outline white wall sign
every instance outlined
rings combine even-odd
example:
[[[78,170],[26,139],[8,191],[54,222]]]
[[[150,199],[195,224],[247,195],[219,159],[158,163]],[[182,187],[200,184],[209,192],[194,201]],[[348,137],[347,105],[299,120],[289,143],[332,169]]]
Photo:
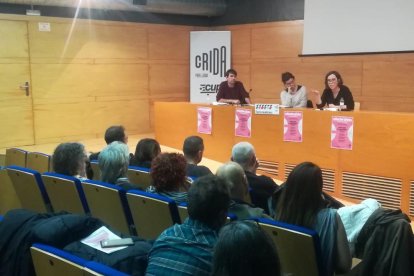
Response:
[[[50,23],[40,22],[38,24],[39,31],[44,32],[50,32],[51,30],[51,28]]]
[[[231,57],[231,53],[230,49],[231,45],[231,35],[230,31],[199,31],[190,33],[190,101],[196,103],[210,103],[216,101],[216,95],[219,85],[224,79],[224,74],[230,67]]]

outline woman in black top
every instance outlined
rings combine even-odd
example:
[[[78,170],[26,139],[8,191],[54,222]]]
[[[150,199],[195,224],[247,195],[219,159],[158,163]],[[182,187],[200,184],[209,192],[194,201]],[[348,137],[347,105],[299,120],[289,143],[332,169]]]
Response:
[[[319,91],[315,90],[311,91],[317,96],[316,104],[318,108],[322,108],[326,106],[331,107],[338,107],[342,110],[354,110],[354,102],[353,97],[351,92],[347,86],[343,85],[343,80],[340,74],[336,71],[331,71],[326,74],[325,79],[325,88],[321,97]],[[341,104],[341,99],[343,100],[343,104]]]

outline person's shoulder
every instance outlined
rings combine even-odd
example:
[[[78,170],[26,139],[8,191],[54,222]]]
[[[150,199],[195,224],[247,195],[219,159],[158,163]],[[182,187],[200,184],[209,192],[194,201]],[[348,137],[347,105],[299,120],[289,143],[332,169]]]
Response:
[[[341,90],[343,90],[343,92],[349,92],[350,93],[351,92],[349,88],[350,87],[348,87],[345,85],[341,85]]]

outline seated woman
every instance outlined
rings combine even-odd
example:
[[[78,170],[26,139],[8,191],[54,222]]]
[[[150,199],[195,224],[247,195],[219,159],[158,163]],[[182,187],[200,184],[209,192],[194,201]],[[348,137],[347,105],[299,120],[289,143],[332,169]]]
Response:
[[[316,90],[312,90],[312,92],[316,97],[316,105],[318,108],[322,108],[326,106],[331,107],[338,107],[342,110],[354,110],[354,100],[351,92],[349,88],[343,84],[343,80],[340,74],[336,71],[331,71],[326,74],[325,79],[325,88],[323,92],[322,96],[320,96],[320,92]]]
[[[52,158],[53,171],[57,173],[78,178],[81,180],[86,180],[86,162],[89,161],[86,153],[84,145],[79,143],[60,143],[54,151]]]
[[[262,276],[268,275],[277,276],[281,275],[281,270],[280,263],[276,248],[273,242],[267,234],[253,221],[235,221],[224,225],[220,231],[218,240],[214,250],[213,265],[213,271],[212,275],[217,276],[236,276],[240,275],[249,276]]]
[[[129,162],[129,149],[127,144],[118,141],[114,141],[104,148],[100,153],[98,157],[98,163],[101,173],[101,180],[108,183],[117,185],[121,187],[126,190],[135,189],[141,189],[135,185],[130,183],[127,177],[127,174]]]
[[[323,182],[321,169],[316,165],[310,162],[305,162],[296,166],[289,175],[284,188],[277,203],[275,214],[275,219],[281,221],[315,230],[319,235],[321,244],[322,258],[322,267],[325,271],[324,275],[333,275],[335,270],[336,273],[345,273],[351,268],[351,257],[347,239],[343,224],[338,214],[336,209],[325,208],[325,203],[322,197],[322,192]]]
[[[184,202],[187,202],[187,192],[190,186],[187,181],[186,172],[186,161],[183,155],[178,153],[161,153],[153,160],[150,173],[152,177],[153,181],[153,185],[147,188],[148,192],[156,193],[170,198],[176,201],[177,204]]]
[[[159,143],[154,139],[148,138],[144,138],[139,141],[136,147],[135,154],[133,158],[131,159],[130,164],[132,166],[136,166],[145,168],[149,168],[151,167],[151,163],[154,158],[160,154],[161,150]]]

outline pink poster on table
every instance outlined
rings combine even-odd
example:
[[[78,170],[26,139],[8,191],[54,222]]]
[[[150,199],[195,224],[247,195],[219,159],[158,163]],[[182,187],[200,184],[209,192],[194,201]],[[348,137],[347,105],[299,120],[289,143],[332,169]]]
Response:
[[[303,124],[303,113],[300,111],[293,111],[289,112],[284,112],[284,138],[283,136],[284,141],[298,142],[302,142]]]
[[[339,149],[352,150],[353,144],[353,117],[334,116],[332,117],[331,132],[331,147]]]
[[[249,109],[236,109],[235,112],[235,117],[236,115],[235,122],[235,134],[236,136],[247,137],[251,137],[251,123],[252,111]]]
[[[198,107],[197,110],[197,127],[198,133],[211,134],[212,132],[212,108],[208,107]]]

